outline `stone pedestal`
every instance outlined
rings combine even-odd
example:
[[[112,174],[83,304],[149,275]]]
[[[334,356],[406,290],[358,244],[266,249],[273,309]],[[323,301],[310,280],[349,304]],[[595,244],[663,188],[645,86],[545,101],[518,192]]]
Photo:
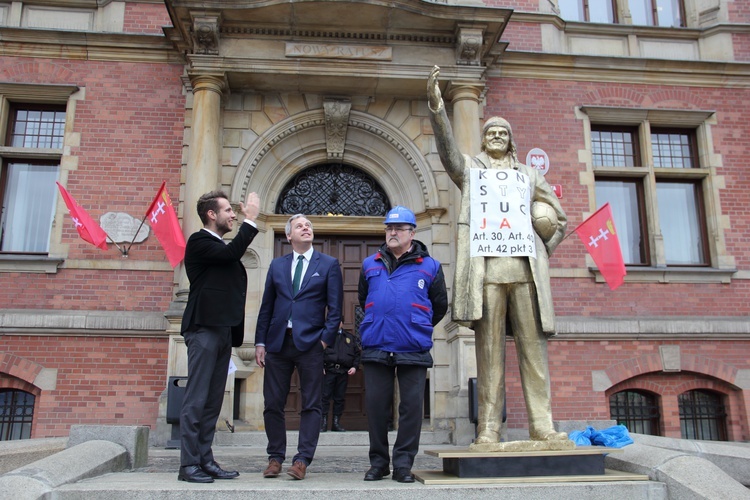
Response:
[[[605,469],[604,458],[606,454],[620,452],[620,449],[600,447],[577,447],[571,450],[506,452],[474,452],[467,449],[429,450],[424,453],[443,459],[443,471],[414,471],[415,477],[424,484],[454,484],[458,483],[477,484],[515,482],[605,481],[624,480],[648,480],[648,476],[609,470]]]

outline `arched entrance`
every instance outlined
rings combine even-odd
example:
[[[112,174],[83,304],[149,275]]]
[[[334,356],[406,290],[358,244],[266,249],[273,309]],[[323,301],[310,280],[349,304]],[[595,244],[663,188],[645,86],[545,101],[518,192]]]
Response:
[[[272,125],[256,136],[239,159],[231,185],[230,199],[244,199],[248,191],[256,191],[261,199],[260,233],[253,242],[253,249],[257,254],[257,267],[249,269],[248,314],[252,318],[254,305],[261,300],[266,273],[272,258],[289,252],[284,233],[284,225],[289,213],[306,213],[314,224],[316,243],[321,251],[336,256],[341,263],[346,285],[344,311],[345,326],[354,329],[357,300],[356,291],[360,268],[365,256],[374,253],[384,240],[382,223],[384,214],[392,204],[408,205],[417,214],[420,239],[431,248],[433,241],[433,226],[444,212],[440,205],[440,189],[431,166],[421,152],[429,148],[427,136],[409,137],[421,129],[413,126],[423,118],[404,119],[403,114],[413,108],[405,104],[393,105],[394,112],[399,114],[398,125],[363,111],[352,110],[347,119],[346,131],[341,137],[341,152],[332,157],[326,111],[322,107],[299,112]],[[253,349],[238,349],[244,365],[237,373],[236,388],[241,394],[236,400],[240,410],[235,414],[252,426],[262,426],[262,390],[263,372],[254,364]],[[366,422],[363,406],[363,389],[357,380],[351,380],[344,424],[349,429],[365,428]],[[288,403],[287,428],[293,428],[298,420],[294,391]],[[266,112],[262,102],[257,112]],[[431,411],[431,404],[425,404],[425,411]],[[245,340],[252,342],[252,333]]]

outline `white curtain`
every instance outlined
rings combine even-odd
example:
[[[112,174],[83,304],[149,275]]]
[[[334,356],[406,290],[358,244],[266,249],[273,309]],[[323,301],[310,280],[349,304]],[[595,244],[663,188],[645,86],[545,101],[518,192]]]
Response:
[[[56,182],[59,168],[55,165],[38,165],[15,163],[8,163],[8,180],[6,190],[4,194],[2,251],[15,252],[44,253],[48,252],[51,229],[57,195]]]

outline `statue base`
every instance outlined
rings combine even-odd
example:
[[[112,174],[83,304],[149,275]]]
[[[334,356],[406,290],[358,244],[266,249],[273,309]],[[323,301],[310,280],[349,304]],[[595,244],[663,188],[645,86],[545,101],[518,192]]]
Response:
[[[568,439],[563,440],[539,441],[532,440],[528,440],[504,442],[493,443],[471,444],[468,449],[472,452],[486,453],[503,452],[503,453],[510,452],[545,451],[559,451],[572,450],[576,448],[575,443]]]
[[[426,450],[426,454],[443,459],[443,471],[414,471],[415,477],[424,484],[455,484],[460,483],[475,484],[533,482],[594,481],[648,480],[648,476],[608,470],[604,467],[604,456],[609,453],[621,452],[621,449],[601,447],[576,447],[572,441],[567,441],[573,445],[573,449],[561,450],[507,451],[477,451],[468,449]],[[532,441],[527,442],[519,441],[508,443],[497,443],[509,445],[513,443],[537,443]]]

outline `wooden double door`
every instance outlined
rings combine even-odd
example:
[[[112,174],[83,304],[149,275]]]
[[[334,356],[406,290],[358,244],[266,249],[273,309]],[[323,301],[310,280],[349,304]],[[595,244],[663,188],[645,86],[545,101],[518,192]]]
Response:
[[[384,241],[384,237],[340,235],[323,235],[315,234],[314,249],[337,258],[341,266],[344,290],[343,311],[344,328],[355,332],[359,306],[357,292],[360,271],[363,260],[369,255],[374,254]],[[358,369],[355,375],[349,377],[346,395],[345,408],[342,418],[342,426],[348,430],[367,430],[367,419],[364,396],[365,390],[362,370]],[[298,429],[301,407],[298,375],[295,370],[285,410],[287,429]],[[280,256],[292,252],[291,246],[284,235],[280,235],[275,238],[274,256]]]

